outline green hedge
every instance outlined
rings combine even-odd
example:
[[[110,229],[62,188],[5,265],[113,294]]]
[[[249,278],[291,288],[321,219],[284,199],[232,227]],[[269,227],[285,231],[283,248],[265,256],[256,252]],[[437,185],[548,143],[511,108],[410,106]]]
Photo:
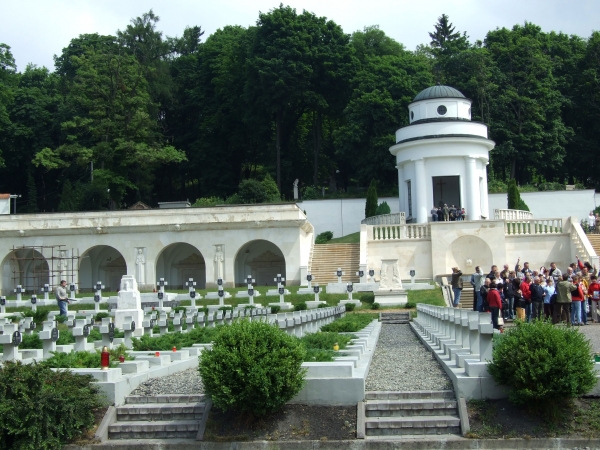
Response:
[[[378,314],[346,314],[345,317],[338,319],[331,323],[321,327],[321,331],[336,332],[355,332],[361,330],[373,321],[373,320],[378,318]]]

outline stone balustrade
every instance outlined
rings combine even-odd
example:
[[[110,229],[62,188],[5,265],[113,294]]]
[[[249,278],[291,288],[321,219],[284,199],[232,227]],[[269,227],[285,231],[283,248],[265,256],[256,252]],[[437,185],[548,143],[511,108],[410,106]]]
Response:
[[[551,219],[542,219],[520,220],[517,221],[505,220],[505,235],[522,235],[545,234],[563,234],[563,218],[553,218]]]
[[[430,224],[405,224],[403,225],[373,225],[367,226],[367,236],[369,241],[392,240],[432,239],[431,238]]]
[[[392,214],[388,214],[373,216],[362,220],[360,224],[373,225],[406,225],[406,220],[405,213],[403,212]]]
[[[512,209],[494,209],[494,219],[515,220],[528,220],[534,218],[533,214],[529,211],[516,210]]]

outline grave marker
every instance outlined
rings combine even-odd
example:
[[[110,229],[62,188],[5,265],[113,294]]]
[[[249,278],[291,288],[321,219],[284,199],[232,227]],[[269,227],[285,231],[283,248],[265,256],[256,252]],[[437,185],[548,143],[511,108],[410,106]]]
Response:
[[[22,299],[22,294],[25,293],[25,289],[21,286],[23,285],[17,285],[17,287],[13,290],[16,294],[16,299],[17,301],[21,301]]]

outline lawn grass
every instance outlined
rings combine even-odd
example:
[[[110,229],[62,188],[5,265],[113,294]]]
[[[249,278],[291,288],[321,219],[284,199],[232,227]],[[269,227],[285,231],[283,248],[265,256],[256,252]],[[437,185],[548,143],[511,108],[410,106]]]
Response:
[[[408,302],[412,304],[421,303],[440,306],[444,306],[441,289],[437,287],[431,290],[413,291],[407,291],[408,297]],[[297,294],[299,286],[288,286],[287,289],[291,292],[283,298],[285,302],[290,302],[294,305],[303,302],[314,300],[314,294]],[[254,289],[262,294],[254,298],[254,302],[266,306],[270,303],[279,303],[279,296],[266,296],[267,289],[275,289],[275,286],[261,286]],[[370,310],[374,300],[374,295],[370,292],[354,292],[353,299],[362,301],[362,309]],[[348,294],[331,294],[320,292],[319,299],[326,302],[328,306],[336,306],[340,301],[348,298]],[[226,288],[225,291],[230,293],[233,297],[224,299],[224,304],[234,306],[248,303],[248,298],[236,298],[234,293],[245,290],[239,287],[237,288]],[[217,298],[208,300],[204,298],[208,292],[216,292],[216,289],[202,289],[196,291],[203,299],[196,299],[196,306],[201,307],[220,304]],[[82,310],[93,310],[95,305],[90,303],[83,304],[79,303],[73,303],[68,306],[70,312],[76,312]],[[7,313],[21,312],[32,307],[29,299],[22,301],[22,306],[5,308]],[[45,308],[58,311],[58,307],[55,303],[44,307],[38,305],[38,309]],[[183,300],[179,302],[181,306],[191,306],[191,300]],[[99,305],[100,310],[106,311],[109,307],[106,302]],[[167,292],[178,293],[187,293],[187,290],[174,290],[168,289]]]
[[[349,234],[341,237],[331,239],[324,244],[330,244],[351,243],[360,243],[360,232],[356,232],[356,233]]]

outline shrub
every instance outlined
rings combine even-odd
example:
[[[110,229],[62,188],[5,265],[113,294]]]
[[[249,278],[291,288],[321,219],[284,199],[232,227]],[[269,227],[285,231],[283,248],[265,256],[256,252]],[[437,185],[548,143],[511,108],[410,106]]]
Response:
[[[66,322],[67,318],[68,317],[63,315],[59,315],[54,317],[57,322],[62,324],[62,323]]]
[[[411,309],[416,308],[416,303],[412,302],[407,302],[404,307],[404,308],[409,309]]]
[[[223,311],[232,311],[233,309],[233,307],[231,306],[223,306],[219,308],[218,309],[218,310]]]
[[[541,183],[538,187],[539,191],[555,191],[566,190],[566,185],[562,183],[554,182],[546,182],[545,183]]]
[[[99,341],[102,340],[102,336],[100,332],[97,328],[91,327],[90,326],[90,331],[86,342],[91,343],[95,341]],[[62,336],[62,331],[61,333],[61,338]]]
[[[226,198],[224,202],[224,204],[242,204],[242,201],[240,197],[236,192],[229,197]]]
[[[256,416],[262,416],[277,410],[298,393],[303,385],[305,372],[301,367],[306,351],[297,338],[288,335],[276,327],[265,322],[241,320],[222,328],[214,341],[212,349],[206,350],[202,353],[199,369],[206,391],[218,409],[226,411],[231,410]]]
[[[341,350],[346,347],[353,337],[350,335],[341,334],[334,332],[319,332],[315,333],[309,333],[299,339],[307,349],[313,349],[332,350],[335,343],[338,343]]]
[[[193,344],[208,343],[212,342],[221,326],[214,327],[216,328],[209,327],[195,328],[191,329],[186,333],[171,333],[155,337],[151,337],[144,335],[139,338],[132,338],[132,343],[134,351],[168,351],[175,347],[179,349],[193,346]]]
[[[354,311],[356,305],[353,303],[348,303],[344,306],[346,307],[346,311],[349,312]]]
[[[277,202],[281,201],[281,195],[278,188],[276,183],[270,175],[267,173],[261,183],[265,193],[265,202]]]
[[[371,182],[367,192],[365,211],[365,218],[371,217],[377,214],[376,213],[378,204],[378,200],[376,186],[376,181],[373,179]]]
[[[80,435],[95,424],[94,410],[103,406],[103,400],[96,384],[92,384],[93,377],[76,375],[68,371],[54,371],[45,364],[24,364],[6,361],[0,369],[0,449],[36,450],[41,449],[49,450],[60,449],[70,440]]]
[[[107,318],[111,316],[110,315],[108,312],[98,312],[94,318],[94,319],[96,323],[101,323],[103,318]]]
[[[46,307],[37,307],[35,312],[32,308],[26,308],[20,313],[22,318],[28,317],[32,317],[34,322],[37,324],[41,324],[42,322],[47,321],[50,308]]]
[[[515,404],[550,404],[560,399],[566,399],[582,395],[591,390],[596,382],[590,343],[577,329],[557,327],[546,321],[537,320],[530,323],[516,321],[516,327],[510,328],[498,339],[494,342],[493,361],[488,364],[488,370],[497,383],[511,387],[509,398]]]
[[[43,344],[37,332],[35,332],[29,335],[22,333],[22,341],[18,348],[22,349],[43,349]]]
[[[390,214],[391,212],[391,210],[389,206],[386,201],[383,201],[382,203],[378,205],[376,211],[375,215],[379,215]]]
[[[294,311],[300,311],[307,310],[308,308],[306,303],[304,302],[299,302],[301,303],[297,303],[294,307]]]
[[[525,202],[521,199],[520,195],[515,179],[511,179],[508,184],[507,195],[507,199],[508,209],[521,210],[525,211],[529,211],[529,209]]]
[[[310,200],[317,199],[319,196],[319,189],[314,186],[306,186],[302,191],[302,199],[305,200]]]
[[[364,328],[373,320],[377,318],[377,314],[349,314],[344,317],[339,319],[320,328],[322,332],[328,331],[329,332],[356,332]]]
[[[371,309],[376,310],[380,309],[380,304],[376,302],[374,302],[371,307]]]
[[[223,203],[222,199],[218,197],[201,197],[203,198],[199,198],[193,203],[192,207],[208,207]]]
[[[254,305],[246,305],[244,308],[245,310],[250,309],[254,309],[257,307]]]
[[[491,193],[506,193],[508,188],[506,183],[500,180],[490,180],[488,183],[488,192]]]
[[[276,314],[280,312],[281,311],[281,307],[276,305],[274,305],[270,307],[271,309],[271,314]]]
[[[318,305],[318,308],[325,308],[329,306],[330,305],[322,303]]]
[[[333,232],[329,231],[325,231],[317,235],[315,239],[315,243],[318,244],[323,244],[332,239],[333,237]]]

